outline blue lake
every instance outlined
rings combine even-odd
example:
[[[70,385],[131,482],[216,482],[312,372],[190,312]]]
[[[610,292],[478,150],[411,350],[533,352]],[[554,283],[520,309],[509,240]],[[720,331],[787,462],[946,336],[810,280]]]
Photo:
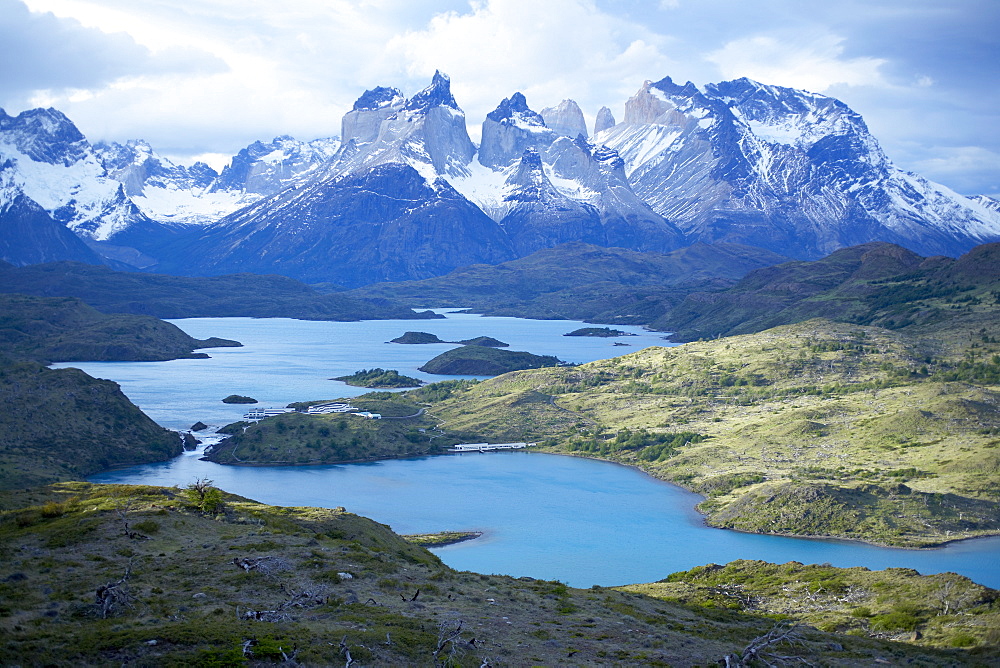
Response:
[[[458,530],[483,530],[483,538],[435,550],[448,565],[463,570],[561,580],[573,586],[611,585],[658,580],[678,570],[741,558],[882,568],[909,567],[924,573],[955,571],[989,586],[1000,587],[1000,537],[960,542],[935,550],[904,550],[873,547],[851,542],[752,535],[707,528],[693,507],[700,497],[626,467],[579,458],[524,452],[452,455],[334,466],[243,468],[202,462],[194,452],[168,462],[109,472],[92,477],[91,481],[183,485],[205,476],[224,489],[271,504],[341,507],[387,524],[400,533]],[[73,363],[93,375],[118,381],[128,396],[162,425],[179,430],[198,420],[218,426],[238,419],[245,407],[221,405],[220,398],[233,393],[252,395],[267,405],[282,406],[292,401],[352,396],[364,391],[326,379],[376,365],[430,380],[441,379],[415,370],[417,366],[449,347],[441,344],[410,346],[384,343],[408,330],[428,331],[450,341],[488,335],[512,344],[511,349],[556,355],[565,361],[584,362],[666,343],[660,334],[621,327],[640,335],[620,340],[632,347],[614,347],[610,340],[561,336],[583,323],[492,318],[462,314],[435,321],[382,321],[358,323],[320,323],[285,320],[215,319],[174,321],[195,337],[219,336],[244,341],[245,348],[209,350],[212,359],[149,363]]]

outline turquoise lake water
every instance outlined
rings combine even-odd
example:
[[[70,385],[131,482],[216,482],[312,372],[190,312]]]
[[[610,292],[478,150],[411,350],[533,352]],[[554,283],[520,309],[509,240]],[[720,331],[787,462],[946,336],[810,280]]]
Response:
[[[449,455],[335,466],[244,468],[223,466],[199,460],[198,453],[188,453],[168,462],[103,473],[91,481],[183,485],[201,477],[211,478],[221,488],[271,504],[341,507],[389,525],[399,533],[457,530],[483,530],[483,538],[434,550],[448,565],[461,570],[560,580],[576,587],[660,580],[673,572],[709,563],[723,563],[740,558],[881,568],[906,567],[925,573],[955,571],[991,587],[1000,587],[1000,537],[960,542],[935,550],[898,550],[841,541],[799,539],[738,533],[706,527],[693,507],[700,497],[626,467],[587,459],[535,453],[504,453]],[[257,397],[263,406],[283,406],[292,401],[353,396],[364,392],[327,378],[377,366],[429,380],[441,378],[416,371],[416,367],[451,346],[440,344],[416,346],[384,343],[408,330],[428,331],[450,341],[488,335],[512,344],[510,349],[555,355],[566,361],[584,362],[630,352],[652,345],[668,345],[662,334],[621,327],[640,335],[621,339],[631,347],[616,347],[611,340],[561,336],[584,323],[491,318],[456,313],[445,320],[323,323],[288,320],[218,319],[177,320],[173,322],[195,337],[219,336],[243,341],[245,348],[208,350],[211,359],[148,363],[71,363],[93,375],[118,381],[127,395],[161,425],[180,430],[199,420],[216,427],[237,420],[246,407],[222,404],[220,398],[235,393]]]

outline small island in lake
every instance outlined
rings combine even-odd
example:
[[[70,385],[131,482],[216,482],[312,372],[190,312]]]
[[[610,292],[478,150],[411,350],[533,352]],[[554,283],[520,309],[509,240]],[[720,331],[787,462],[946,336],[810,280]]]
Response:
[[[418,387],[424,384],[418,379],[399,374],[397,370],[387,370],[380,368],[363,369],[348,376],[335,377],[331,380],[342,381],[349,385],[370,388],[409,388]]]
[[[446,343],[446,341],[442,341],[437,335],[424,332],[407,331],[401,336],[389,341],[390,343],[407,344],[421,344]]]
[[[442,547],[478,538],[482,536],[484,532],[476,531],[446,531],[442,532],[421,534],[406,534],[402,536],[407,542],[427,548],[436,547]]]
[[[458,343],[458,344],[498,348],[503,347],[509,347],[509,344],[488,336],[481,336],[470,339],[458,341],[445,341],[441,339],[436,335],[431,333],[408,331],[401,336],[389,341],[389,343],[410,344]]]
[[[485,346],[485,347],[504,348],[509,347],[509,344],[488,336],[482,336],[471,339],[456,342],[466,345]]]
[[[635,336],[635,334],[629,333],[621,330],[613,329],[606,327],[601,328],[595,327],[584,327],[565,334],[562,336],[573,336],[602,337],[607,338],[625,336]]]
[[[223,403],[232,404],[255,404],[259,401],[251,397],[240,395],[233,394],[226,397],[222,400]]]
[[[510,351],[475,345],[466,345],[445,352],[430,360],[418,369],[427,373],[446,375],[471,375],[492,376],[519,370],[558,366],[564,363],[554,356],[542,356],[520,351]]]

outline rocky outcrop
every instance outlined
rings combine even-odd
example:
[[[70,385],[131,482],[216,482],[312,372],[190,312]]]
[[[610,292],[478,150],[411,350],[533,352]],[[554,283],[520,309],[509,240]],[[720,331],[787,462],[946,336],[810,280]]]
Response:
[[[547,126],[560,135],[575,139],[580,136],[587,138],[588,134],[586,124],[582,111],[577,103],[570,99],[566,99],[556,106],[543,109],[540,114],[544,119]]]
[[[405,103],[405,99],[398,89],[378,86],[374,89],[368,90],[356,101],[352,109],[343,117],[342,124],[341,138],[344,143],[352,142],[356,145],[363,145],[376,140],[382,123],[401,110]]]
[[[607,106],[602,106],[598,112],[595,121],[594,134],[597,134],[613,127],[616,125],[616,121],[611,111]]]
[[[378,88],[364,94],[344,120],[344,145],[331,169],[331,174],[341,176],[356,174],[383,164],[396,163],[409,165],[428,175],[461,175],[469,173],[467,167],[476,152],[467,132],[464,113],[459,107],[450,90],[450,79],[444,73],[436,72],[430,85],[407,100],[401,99],[396,89]]]
[[[496,109],[488,114],[482,126],[482,134],[478,157],[480,164],[493,169],[501,169],[517,162],[527,149],[541,150],[548,146],[556,137],[555,133],[547,127],[541,115],[528,108],[524,94],[516,93],[509,98],[503,99]]]

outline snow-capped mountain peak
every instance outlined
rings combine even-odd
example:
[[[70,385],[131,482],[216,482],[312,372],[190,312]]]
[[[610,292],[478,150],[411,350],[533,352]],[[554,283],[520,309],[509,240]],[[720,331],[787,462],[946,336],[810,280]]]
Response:
[[[0,160],[10,161],[13,171],[12,179],[21,191],[54,218],[82,236],[97,240],[103,240],[145,218],[127,197],[120,183],[110,178],[88,141],[65,115],[55,109],[33,109],[12,117],[0,109]]]

